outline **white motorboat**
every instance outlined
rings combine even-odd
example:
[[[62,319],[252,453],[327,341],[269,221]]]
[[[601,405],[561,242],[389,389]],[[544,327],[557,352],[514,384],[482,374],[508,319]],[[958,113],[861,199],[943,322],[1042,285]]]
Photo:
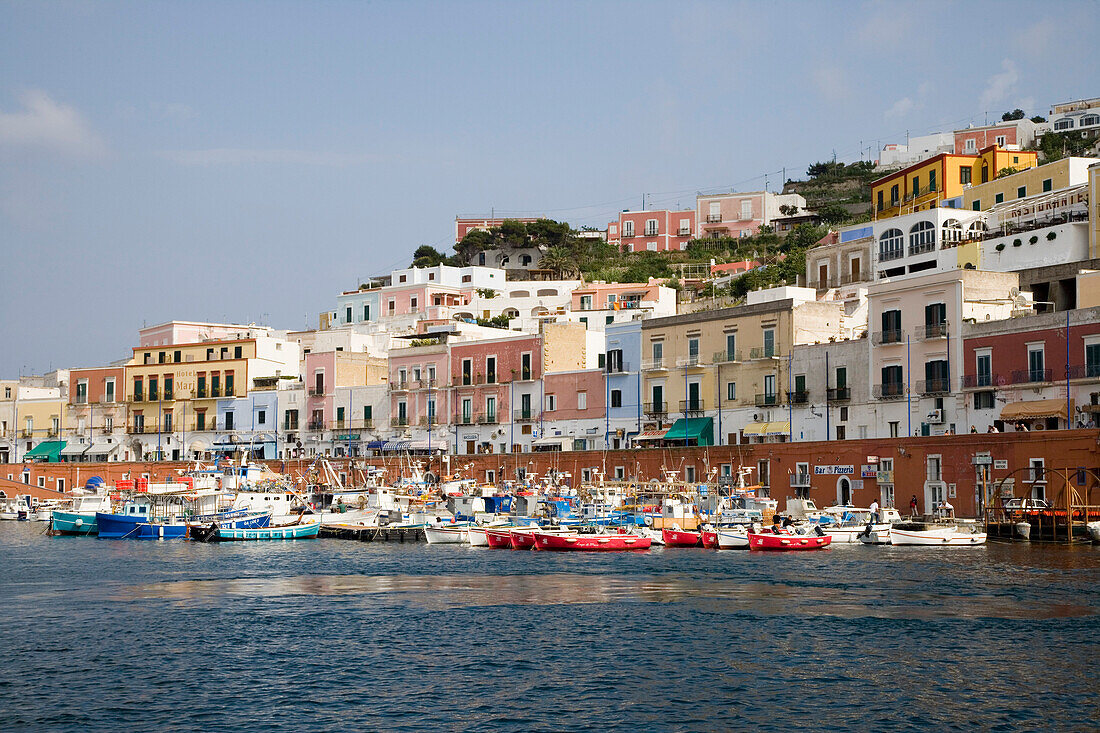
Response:
[[[873,525],[869,533],[864,525],[864,531],[857,535],[856,540],[862,544],[871,545],[877,545],[892,544],[891,533],[892,524],[878,525]]]
[[[1086,526],[1093,541],[1100,543],[1100,521],[1089,522]]]
[[[425,526],[425,536],[428,544],[467,544],[469,531],[471,527],[468,525],[455,525],[453,526]]]
[[[489,545],[487,531],[482,527],[468,527],[467,540],[472,547],[488,547]]]
[[[890,529],[891,544],[898,545],[966,546],[985,544],[987,536],[986,532],[977,525],[966,523],[951,523],[903,522],[893,524]]]
[[[856,544],[860,543],[869,544],[881,544],[888,543],[891,523],[881,522],[879,523],[850,523],[832,526],[824,526],[822,530],[833,538],[832,544]],[[868,541],[863,538],[875,532],[875,539],[880,541]]]
[[[718,549],[748,549],[749,545],[748,534],[752,527],[751,525],[734,526],[717,528],[715,532],[717,536]]]

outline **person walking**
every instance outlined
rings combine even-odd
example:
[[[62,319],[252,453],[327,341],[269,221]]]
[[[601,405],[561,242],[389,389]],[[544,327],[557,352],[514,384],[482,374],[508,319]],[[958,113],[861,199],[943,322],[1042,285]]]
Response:
[[[911,499],[910,504],[910,512],[911,518],[916,516],[918,507],[917,496],[914,494]]]
[[[879,523],[879,503],[874,499],[870,505],[870,518],[872,523]]]

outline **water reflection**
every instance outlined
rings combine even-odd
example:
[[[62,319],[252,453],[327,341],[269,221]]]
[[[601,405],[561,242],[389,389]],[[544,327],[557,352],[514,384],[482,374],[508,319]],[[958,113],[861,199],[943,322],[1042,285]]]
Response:
[[[758,582],[560,573],[528,575],[314,575],[176,581],[125,586],[111,597],[126,602],[155,600],[216,604],[227,598],[267,599],[291,596],[365,596],[371,604],[416,606],[430,611],[477,607],[639,603],[669,604],[688,603],[721,613],[745,612],[762,615],[787,615],[926,619],[949,618],[1040,619],[1097,616],[1097,607],[1086,597],[1079,603],[1055,603],[1017,598],[1002,588],[973,589],[967,595],[940,593],[930,586],[891,582],[841,587],[817,585]]]

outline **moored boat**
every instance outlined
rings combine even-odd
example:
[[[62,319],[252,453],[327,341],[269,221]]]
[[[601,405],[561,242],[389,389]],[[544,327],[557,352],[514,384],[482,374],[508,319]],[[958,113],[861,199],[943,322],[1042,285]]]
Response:
[[[490,548],[497,549],[511,549],[511,534],[508,528],[486,528],[485,531],[487,544]]]
[[[467,536],[470,528],[469,525],[462,524],[451,526],[424,526],[425,537],[428,544],[463,544],[467,542]]]
[[[749,531],[747,534],[750,550],[757,551],[798,551],[819,550],[828,547],[832,541],[832,537],[824,534],[792,534],[781,531],[775,532],[767,531],[759,533]]]
[[[720,547],[718,532],[714,530],[702,530],[700,533],[700,539],[703,547],[709,549],[719,549]]]
[[[986,532],[977,526],[964,523],[903,522],[893,524],[890,529],[890,538],[893,545],[967,546],[985,544],[987,537]]]
[[[535,549],[546,551],[628,551],[649,549],[652,543],[649,538],[631,534],[556,534],[545,532],[537,531],[533,533],[535,544]]]
[[[662,528],[662,536],[664,543],[667,547],[697,547],[702,545],[701,533],[698,531],[686,531],[673,528]]]
[[[468,543],[473,547],[488,547],[489,545],[486,528],[480,527],[470,527],[467,535]]]
[[[244,541],[314,539],[318,537],[321,524],[319,518],[315,520],[289,524],[270,525],[266,527],[246,528],[223,526],[216,526],[210,538],[213,541]]]
[[[746,525],[737,527],[731,527],[721,528],[715,531],[717,546],[718,549],[745,549],[749,547],[749,542],[748,535],[749,529]]]

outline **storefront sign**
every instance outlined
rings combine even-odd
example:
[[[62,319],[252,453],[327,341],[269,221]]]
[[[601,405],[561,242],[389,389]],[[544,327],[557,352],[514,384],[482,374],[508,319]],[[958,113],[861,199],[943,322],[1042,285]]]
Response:
[[[995,470],[1008,470],[1008,461],[999,459],[993,461],[993,466]]]
[[[861,478],[877,478],[878,471],[876,467],[872,465],[863,465],[861,468]]]
[[[849,475],[854,474],[854,465],[822,465],[820,466],[815,466],[814,471],[815,475]]]

